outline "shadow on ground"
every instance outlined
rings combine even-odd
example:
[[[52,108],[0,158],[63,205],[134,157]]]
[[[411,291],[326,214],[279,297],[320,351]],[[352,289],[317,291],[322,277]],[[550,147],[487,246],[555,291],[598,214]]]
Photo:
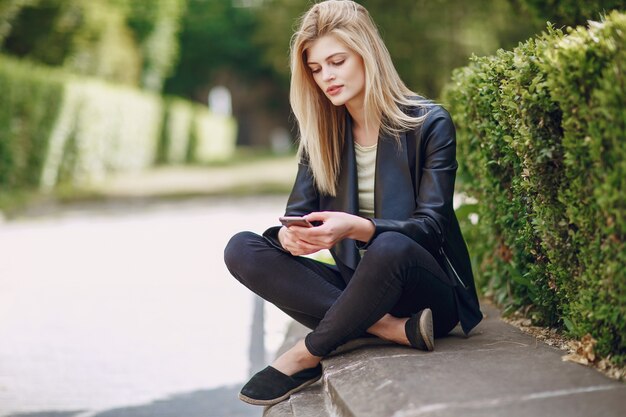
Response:
[[[230,386],[209,390],[202,390],[173,396],[143,405],[115,408],[93,414],[89,413],[89,417],[261,417],[263,409],[244,404],[237,398],[239,386]],[[76,417],[86,412],[82,410],[75,411],[56,411],[12,414],[7,417]]]
[[[74,411],[48,411],[28,413],[11,414],[7,417],[72,417],[84,412],[84,410],[78,410]]]

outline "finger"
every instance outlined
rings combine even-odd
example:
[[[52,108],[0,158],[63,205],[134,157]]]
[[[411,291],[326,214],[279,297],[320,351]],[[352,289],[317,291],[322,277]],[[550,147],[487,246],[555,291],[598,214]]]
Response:
[[[325,248],[315,243],[304,241],[299,240],[296,244],[297,244],[298,248],[308,254],[317,252],[318,251],[323,249]]]
[[[302,231],[302,233],[298,234],[298,239],[303,240],[316,245],[331,246],[335,243],[341,238],[330,224],[326,224],[314,228],[310,228],[305,231]]]
[[[319,226],[310,228],[302,227],[294,228],[292,231],[293,238],[305,242],[318,248],[322,248],[327,249],[331,247],[339,240],[337,235],[334,231],[334,227],[329,224],[331,223],[326,223]]]
[[[290,232],[286,232],[284,236],[284,242],[283,244],[284,248],[290,251],[295,250],[298,248],[298,243],[297,245],[298,240],[299,240],[297,236]]]
[[[317,251],[324,249],[328,249],[332,247],[334,243],[331,239],[327,238],[323,238],[321,239],[315,239],[299,240],[297,244],[308,250],[312,250]]]
[[[324,224],[319,226],[307,229],[299,232],[298,237],[302,239],[309,240],[315,240],[323,238],[330,234],[329,226],[326,224]]]
[[[330,240],[321,240],[311,243],[310,244],[310,245],[315,247],[319,250],[326,249],[330,249],[335,245],[333,244],[337,243]]]
[[[285,235],[285,249],[289,250],[293,255],[296,252],[306,251],[312,251],[314,252],[318,250],[318,245],[309,241],[308,239],[303,239],[298,236],[297,233],[293,232],[288,235]]]
[[[289,236],[286,237],[292,245],[298,246],[302,243],[311,245],[315,245],[316,243],[311,241],[307,232],[312,228],[301,227],[297,227],[297,230],[290,231]]]
[[[298,239],[304,240],[308,240],[308,236],[311,236],[311,232],[315,229],[319,228],[317,227],[305,227],[293,226],[292,232],[292,236],[296,237]]]
[[[303,239],[299,238],[296,240],[296,244],[300,246],[307,247],[307,248],[318,247],[318,242],[313,241],[310,239]]]
[[[287,228],[292,232],[298,232],[298,231],[310,229],[310,227],[306,227],[297,225],[291,225]]]
[[[313,212],[309,214],[305,216],[304,216],[309,222],[314,221],[321,221],[323,222],[327,220],[330,216],[330,212]]]

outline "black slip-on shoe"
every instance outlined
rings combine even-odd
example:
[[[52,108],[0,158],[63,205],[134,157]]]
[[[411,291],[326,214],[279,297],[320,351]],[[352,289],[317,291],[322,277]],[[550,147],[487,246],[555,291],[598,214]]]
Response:
[[[431,309],[427,308],[411,316],[409,320],[405,324],[405,332],[411,346],[418,349],[428,351],[434,351],[434,337],[432,315]]]
[[[245,385],[239,394],[239,399],[247,403],[255,405],[267,406],[276,404],[286,399],[292,394],[301,390],[319,380],[322,375],[322,367],[320,363],[316,367],[305,369],[290,376],[284,374],[271,366],[268,366],[254,375]]]

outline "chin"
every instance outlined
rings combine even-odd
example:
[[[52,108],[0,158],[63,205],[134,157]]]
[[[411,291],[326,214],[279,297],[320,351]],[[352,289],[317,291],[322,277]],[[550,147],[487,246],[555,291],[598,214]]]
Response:
[[[337,107],[341,106],[346,104],[347,100],[343,97],[339,96],[333,97],[327,97],[332,104]]]

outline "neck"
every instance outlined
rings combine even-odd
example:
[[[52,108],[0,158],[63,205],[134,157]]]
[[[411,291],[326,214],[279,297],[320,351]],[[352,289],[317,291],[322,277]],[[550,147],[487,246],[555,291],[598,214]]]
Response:
[[[364,107],[360,102],[358,106],[353,103],[346,103],[346,107],[352,119],[352,131],[355,141],[361,145],[366,146],[370,146],[377,143],[380,124],[380,117],[371,118],[367,118],[365,114]]]
[[[350,115],[353,121],[353,125],[362,128],[366,125],[366,120],[363,102],[364,101],[360,100],[356,103],[354,99],[352,102],[348,102],[345,104],[346,108]]]
[[[350,117],[352,117],[352,123],[356,126],[365,126],[365,109],[362,104],[357,106],[351,103],[346,103],[346,108],[350,114]]]

